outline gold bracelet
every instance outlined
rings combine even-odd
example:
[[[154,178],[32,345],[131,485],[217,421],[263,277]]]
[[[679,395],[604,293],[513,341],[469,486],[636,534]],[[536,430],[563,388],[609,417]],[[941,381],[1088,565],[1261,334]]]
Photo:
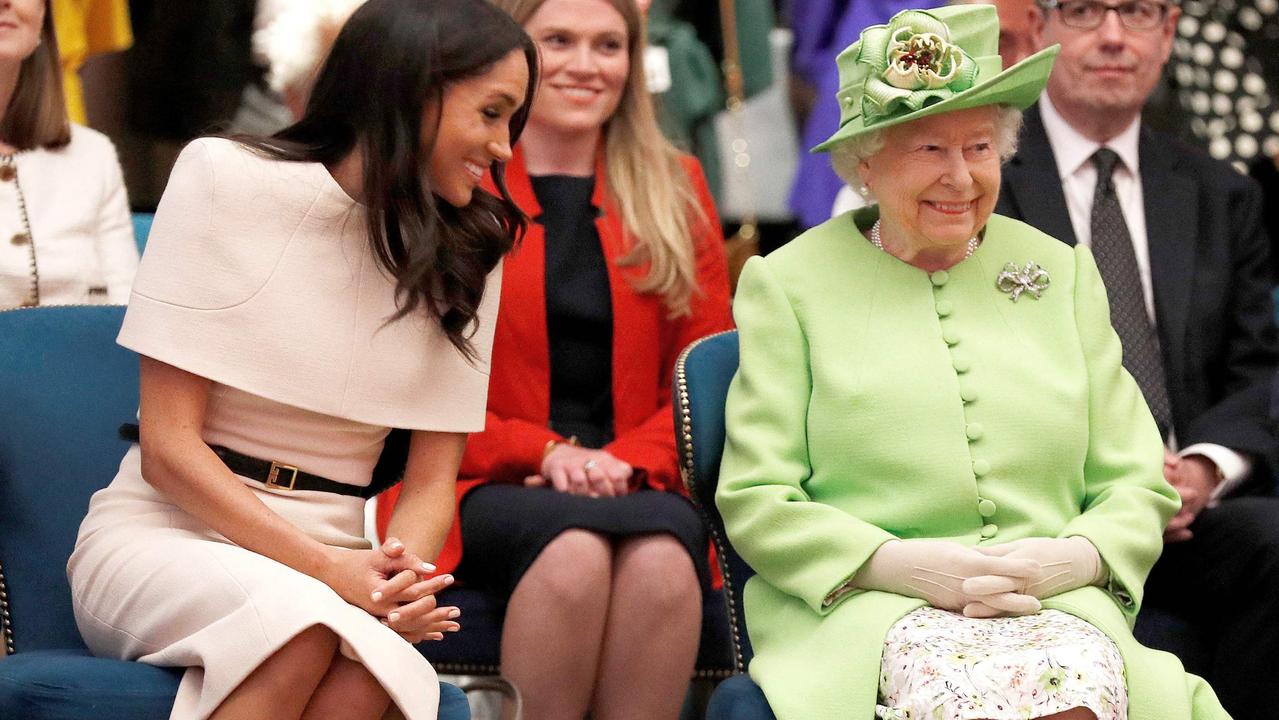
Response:
[[[544,461],[549,454],[559,445],[566,444],[575,447],[579,446],[579,442],[577,436],[573,435],[565,440],[549,440],[544,447],[542,454],[542,460]]]

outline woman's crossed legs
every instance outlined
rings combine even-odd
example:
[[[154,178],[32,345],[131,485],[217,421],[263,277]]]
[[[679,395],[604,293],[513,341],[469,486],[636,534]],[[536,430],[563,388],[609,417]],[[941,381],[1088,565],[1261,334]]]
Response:
[[[301,632],[267,659],[234,690],[227,697],[211,715],[209,720],[252,720],[269,717],[285,720],[315,720],[339,717],[355,720],[379,720],[387,710],[390,700],[386,692],[364,666],[341,655],[338,651],[339,636],[323,625],[315,625]]]

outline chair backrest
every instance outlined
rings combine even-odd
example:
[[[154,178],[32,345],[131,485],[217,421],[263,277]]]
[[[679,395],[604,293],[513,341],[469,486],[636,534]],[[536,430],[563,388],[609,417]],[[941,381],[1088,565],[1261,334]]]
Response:
[[[138,405],[138,371],[136,355],[114,343],[125,311],[122,306],[50,306],[0,311],[0,605],[6,654],[17,651],[84,647],[73,618],[65,567],[91,494],[111,481],[129,444],[118,438],[117,427],[135,416]]]
[[[715,497],[725,436],[725,402],[727,391],[738,365],[738,336],[736,331],[725,331],[696,341],[683,351],[677,360],[673,385],[677,443],[683,480],[712,537],[724,581],[737,670],[743,673],[753,654],[742,610],[742,594],[746,581],[755,573],[734,550],[725,532],[722,518],[715,503]]]
[[[132,221],[136,243],[139,254],[143,253],[154,218],[154,213],[134,212],[132,215]]]

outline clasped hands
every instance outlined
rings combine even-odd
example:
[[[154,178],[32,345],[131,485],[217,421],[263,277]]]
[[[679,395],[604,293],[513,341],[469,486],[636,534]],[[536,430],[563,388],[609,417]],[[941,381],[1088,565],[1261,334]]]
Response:
[[[365,550],[330,548],[328,567],[318,578],[327,584],[346,601],[365,610],[412,644],[426,640],[442,640],[445,632],[456,632],[461,626],[455,621],[460,615],[459,608],[438,605],[435,595],[453,583],[452,575],[433,575],[436,568],[411,552],[397,538],[388,538],[380,548]]]
[[[1217,485],[1220,481],[1216,464],[1206,457],[1196,454],[1181,457],[1165,448],[1164,472],[1165,478],[1179,494],[1182,506],[1166,527],[1163,537],[1166,543],[1181,542],[1193,538],[1193,532],[1188,528],[1207,506]]]
[[[1040,600],[1072,589],[1103,582],[1106,572],[1093,543],[1081,537],[1062,538],[1028,538],[994,546],[973,547],[946,540],[916,539],[891,541],[880,546],[854,578],[854,584],[864,589],[879,590],[924,599],[935,607],[977,618],[1030,614],[1041,610]]]
[[[540,474],[527,476],[524,481],[524,486],[537,487],[548,485],[560,492],[591,497],[605,497],[624,496],[630,492],[630,481],[634,471],[632,466],[604,450],[579,447],[566,443],[558,443],[547,453],[541,463]]]

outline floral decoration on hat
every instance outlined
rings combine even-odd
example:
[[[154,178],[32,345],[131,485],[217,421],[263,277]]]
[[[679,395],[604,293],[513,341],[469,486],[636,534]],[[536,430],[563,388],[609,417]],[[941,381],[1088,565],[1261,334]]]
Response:
[[[1023,110],[1035,102],[1046,83],[1059,46],[1050,46],[1005,69],[998,53],[999,26],[996,8],[988,3],[938,6],[927,10],[903,10],[884,24],[864,28],[858,40],[836,55],[840,83],[836,97],[841,109],[838,130],[813,148],[813,152],[829,152],[843,142],[874,131],[929,116],[986,105],[1002,105]]]
[[[961,48],[950,41],[950,31],[945,23],[928,13],[921,11],[906,11],[895,16],[888,25],[868,27],[861,37],[861,49],[857,61],[871,66],[872,71],[867,74],[862,95],[862,115],[867,126],[904,112],[912,112],[941,101],[973,86],[978,73],[977,63]]]
[[[932,89],[943,87],[954,79],[963,61],[962,51],[935,33],[913,33],[910,28],[902,28],[892,40],[889,49],[889,64],[883,79],[894,87],[909,90]]]

